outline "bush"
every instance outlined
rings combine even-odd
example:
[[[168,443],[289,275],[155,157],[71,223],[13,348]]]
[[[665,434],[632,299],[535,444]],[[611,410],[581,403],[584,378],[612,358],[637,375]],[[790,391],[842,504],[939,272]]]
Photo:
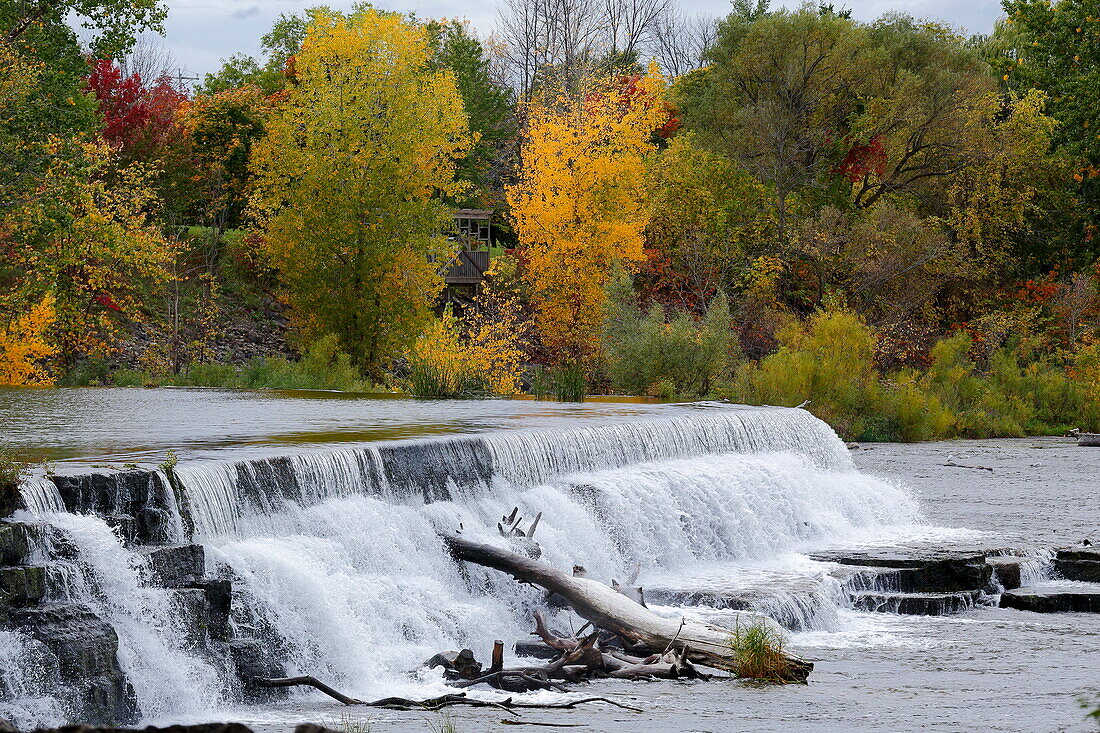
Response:
[[[790,663],[784,651],[784,639],[780,631],[775,630],[763,620],[757,620],[743,628],[739,622],[729,642],[736,658],[737,677],[772,683],[781,683],[791,680]]]
[[[409,369],[408,389],[414,396],[434,398],[466,398],[497,394],[514,394],[518,389],[522,352],[511,330],[511,320],[492,322],[484,320],[475,322],[469,336],[464,338],[460,331],[460,324],[448,308],[440,319],[418,338],[408,357]]]
[[[863,440],[883,418],[881,408],[884,400],[878,374],[872,364],[874,340],[872,332],[855,314],[845,311],[824,311],[813,316],[804,327],[794,326],[780,331],[780,349],[756,363],[743,365],[737,374],[730,395],[735,400],[749,403],[794,406],[810,399],[809,409],[843,435]]]
[[[609,377],[616,391],[639,395],[698,397],[707,396],[717,384],[727,381],[730,375],[731,355],[734,343],[727,300],[721,293],[713,299],[703,319],[699,322],[688,313],[681,311],[668,318],[660,305],[654,304],[644,315],[636,304],[628,283],[620,282],[612,289],[605,338]]]
[[[227,363],[199,362],[190,364],[184,373],[173,375],[156,375],[147,371],[138,371],[121,369],[107,374],[104,380],[114,386],[181,386],[221,388],[335,390],[354,392],[378,391],[378,387],[363,379],[359,372],[351,363],[350,357],[339,349],[337,337],[328,334],[309,345],[301,360],[294,362],[282,358],[256,357],[242,367]]]
[[[19,489],[19,485],[25,474],[26,466],[23,462],[17,460],[6,452],[0,452],[0,517],[6,517],[21,505],[21,497]]]

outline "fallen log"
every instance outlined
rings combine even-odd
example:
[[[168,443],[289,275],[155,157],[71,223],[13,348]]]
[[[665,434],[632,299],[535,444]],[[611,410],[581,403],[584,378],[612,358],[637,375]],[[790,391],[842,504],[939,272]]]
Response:
[[[453,705],[463,705],[477,707],[493,707],[515,715],[515,709],[553,709],[560,710],[573,709],[579,705],[597,702],[605,703],[626,710],[641,713],[641,709],[601,697],[591,697],[556,703],[539,703],[514,701],[511,697],[501,701],[487,701],[466,697],[465,693],[453,693],[423,700],[415,700],[397,697],[390,697],[368,702],[357,700],[339,692],[311,676],[302,676],[290,678],[254,678],[255,683],[262,687],[277,687],[308,686],[316,688],[347,706],[364,706],[398,710],[424,710],[433,711]]]
[[[732,630],[689,618],[675,619],[662,617],[612,588],[582,575],[569,575],[549,565],[495,546],[477,542],[457,534],[441,533],[442,538],[456,558],[508,573],[521,582],[537,585],[565,599],[576,613],[599,629],[614,633],[633,646],[662,654],[677,645],[689,661],[734,673],[738,673],[738,659],[731,645]],[[812,663],[786,654],[788,663],[783,673],[783,681],[805,681],[813,667]],[[734,612],[739,628],[762,624],[777,635],[785,633],[773,620],[760,614],[741,611]]]

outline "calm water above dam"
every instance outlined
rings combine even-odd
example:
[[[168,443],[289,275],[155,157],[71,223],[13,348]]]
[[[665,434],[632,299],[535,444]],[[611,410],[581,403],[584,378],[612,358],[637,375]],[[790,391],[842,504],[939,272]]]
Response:
[[[358,396],[339,392],[260,390],[101,388],[18,389],[0,387],[0,435],[5,446],[35,461],[93,460],[98,462],[161,461],[170,448],[183,458],[216,458],[232,450],[234,458],[290,452],[328,445],[515,428],[548,427],[586,421],[604,422],[666,412],[676,408],[621,399],[611,402],[591,401],[581,404],[501,399],[470,401],[414,400],[395,395]]]
[[[66,464],[65,471],[81,471],[92,463],[159,462],[170,447],[182,456],[177,470],[193,536],[205,548],[208,568],[233,578],[234,633],[276,649],[289,674],[314,674],[355,697],[427,696],[445,691],[438,674],[410,671],[436,651],[469,646],[482,657],[495,639],[524,639],[543,596],[491,571],[468,567],[462,575],[433,532],[462,524],[469,533],[492,539],[500,514],[517,505],[526,516],[544,512],[539,536],[547,561],[564,568],[580,562],[598,579],[623,578],[641,562],[640,585],[673,594],[688,589],[737,595],[789,625],[791,649],[817,663],[809,686],[757,687],[735,682],[596,683],[577,692],[633,700],[646,714],[590,707],[567,713],[531,713],[526,720],[572,724],[588,730],[761,731],[937,730],[1088,731],[1077,696],[1100,694],[1100,614],[1042,615],[981,605],[954,616],[905,616],[856,610],[834,564],[809,558],[814,551],[908,546],[1005,547],[1034,553],[1028,572],[1041,581],[1048,572],[1041,549],[1100,535],[1100,456],[1055,439],[883,445],[852,452],[821,422],[798,410],[632,404],[565,405],[516,401],[441,402],[195,390],[58,390],[0,393],[0,431],[6,445]],[[417,714],[349,711],[309,691],[270,705],[244,704],[215,652],[199,652],[186,640],[169,592],[146,583],[141,555],[99,516],[67,508],[20,516],[52,526],[68,549],[64,593],[110,623],[119,636],[119,664],[134,688],[141,720],[160,723],[235,718],[274,733],[302,720],[337,722],[348,712],[379,730],[424,730],[439,719]],[[49,656],[22,631],[0,629],[0,714],[25,726],[69,721],[66,692],[45,674]],[[496,729],[500,715],[457,710],[454,720],[463,732]],[[659,611],[723,621],[721,607],[670,603]],[[991,465],[993,472],[943,466],[952,455],[961,463]]]

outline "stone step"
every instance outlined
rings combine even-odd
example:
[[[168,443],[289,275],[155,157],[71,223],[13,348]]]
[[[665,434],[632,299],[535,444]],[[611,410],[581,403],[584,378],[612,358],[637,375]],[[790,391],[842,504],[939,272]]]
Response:
[[[930,548],[893,547],[870,550],[836,550],[810,553],[810,559],[861,568],[858,572],[840,571],[838,576],[855,590],[883,590],[912,593],[948,593],[977,590],[989,587],[993,569],[986,561],[988,552],[968,549],[949,550]]]
[[[1095,583],[1100,583],[1100,550],[1090,547],[1086,548],[1065,549],[1057,551],[1054,561],[1054,568],[1060,575],[1068,580]]]
[[[0,567],[0,609],[5,607],[29,605],[40,601],[46,596],[48,588],[47,568],[42,566],[20,566],[12,567]]]
[[[1100,583],[1065,583],[1063,584],[1028,587],[1007,591],[1001,595],[1000,607],[1043,613],[1074,612],[1100,613]]]
[[[858,610],[905,615],[941,616],[962,613],[975,607],[981,595],[979,591],[967,591],[944,593],[898,593],[872,592],[854,592],[850,597],[853,606]]]
[[[1006,555],[1000,556],[988,557],[987,561],[994,569],[994,579],[1003,589],[1008,590],[1019,588],[1022,583],[1022,564],[1027,558]]]
[[[129,722],[137,716],[136,698],[117,662],[118,638],[114,629],[85,605],[66,604],[43,604],[27,608],[12,609],[9,613],[10,624],[24,630],[47,647],[57,658],[61,678],[70,688],[73,698],[64,702],[71,710],[73,719],[88,723],[115,724]]]
[[[152,581],[159,585],[170,588],[179,588],[193,586],[201,581],[205,573],[205,558],[203,545],[194,544],[182,544],[180,545],[142,546],[134,548],[147,558],[153,575]]]
[[[11,521],[0,521],[0,565],[18,565],[24,563],[31,544],[35,527],[29,524]]]

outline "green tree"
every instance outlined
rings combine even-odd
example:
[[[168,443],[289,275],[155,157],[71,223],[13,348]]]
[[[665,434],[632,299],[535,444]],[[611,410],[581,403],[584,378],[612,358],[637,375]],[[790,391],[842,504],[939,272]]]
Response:
[[[433,53],[433,64],[448,69],[453,73],[468,121],[470,131],[475,139],[468,153],[457,165],[456,178],[473,184],[458,203],[496,206],[503,203],[503,178],[510,173],[509,168],[514,156],[509,155],[509,147],[518,130],[512,90],[494,80],[490,70],[490,61],[482,44],[471,32],[466,21],[430,21],[426,26]]]
[[[661,300],[678,303],[681,307],[698,311],[719,291],[735,292],[749,259],[766,251],[765,243],[774,239],[775,219],[771,196],[767,188],[727,157],[701,148],[691,133],[676,136],[666,149],[653,156],[648,165],[648,199],[654,203],[654,212],[646,231],[646,248],[655,253],[646,269],[648,289]]]
[[[720,24],[717,42],[708,54],[712,65],[689,76],[678,85],[678,97],[688,123],[712,149],[727,154],[775,191],[778,243],[785,245],[792,216],[791,198],[819,184],[842,162],[845,151],[842,143],[847,120],[859,111],[863,94],[875,68],[866,29],[852,20],[806,7],[796,11],[780,11],[758,15],[754,12],[732,14]]]
[[[1004,0],[1003,5],[1007,16],[997,27],[985,47],[987,55],[1005,86],[1022,94],[1031,88],[1046,92],[1049,114],[1060,123],[1054,132],[1055,145],[1074,162],[1064,173],[1062,185],[1074,192],[1084,209],[1085,219],[1067,236],[1069,248],[1077,250],[1079,262],[1088,262],[1100,254],[1100,107],[1096,104],[1100,95],[1100,3],[1095,0]]]
[[[299,51],[306,34],[307,23],[320,12],[333,12],[324,5],[306,9],[304,16],[295,14],[281,14],[272,27],[261,39],[261,45],[265,52],[265,58],[261,59],[238,53],[223,60],[221,68],[215,72],[207,74],[197,91],[202,94],[210,95],[249,85],[257,87],[266,95],[274,94],[285,87],[291,73],[288,64]]]
[[[309,25],[306,42],[296,61],[296,84],[287,89],[285,100],[268,121],[266,137],[253,150],[253,168],[256,177],[254,209],[266,228],[266,250],[286,285],[287,297],[308,337],[333,332],[360,368],[376,373],[410,344],[430,317],[430,308],[443,283],[429,257],[441,260],[451,253],[440,234],[450,216],[438,196],[457,193],[454,162],[464,156],[470,143],[460,98],[451,71],[430,68],[431,52],[425,29],[394,14],[360,8],[346,17],[319,13]]]

